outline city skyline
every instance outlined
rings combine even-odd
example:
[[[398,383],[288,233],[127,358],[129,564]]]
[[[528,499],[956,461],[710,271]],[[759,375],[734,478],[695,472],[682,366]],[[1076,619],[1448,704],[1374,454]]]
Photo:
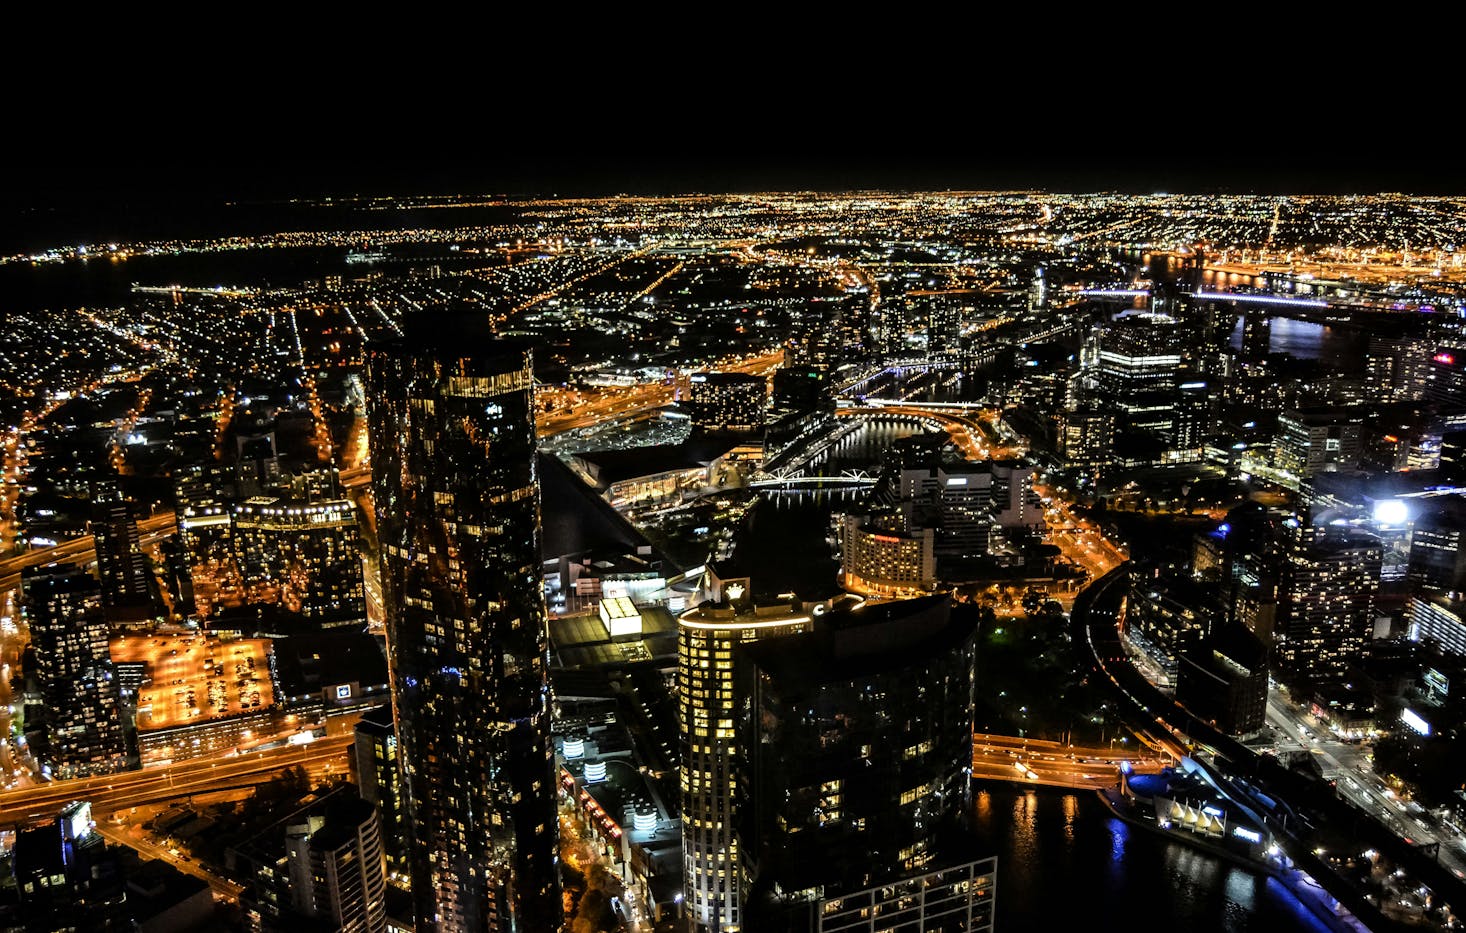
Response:
[[[157,154],[127,153],[0,233],[0,924],[36,928],[64,902],[78,924],[263,930],[806,933],[910,924],[938,933],[1143,921],[1209,933],[1234,927],[1455,930],[1466,895],[1466,603],[1459,595],[1466,553],[1466,199],[1442,194],[1156,193],[1156,171],[1226,189],[1260,166],[1267,185],[1384,179],[1415,151],[1363,164],[1323,131],[1301,141],[1266,102],[1304,99],[1296,88],[1232,113],[1184,88],[1185,110],[1137,89],[1115,108],[1032,109],[1038,127],[977,103],[936,118],[838,110],[824,85],[793,87],[736,141],[612,114],[524,133],[512,102],[474,134],[399,132],[362,158],[351,107],[314,113],[291,151],[255,160],[277,137],[244,107],[210,160],[182,114]],[[937,174],[1062,176],[1080,165],[1112,190],[920,190]],[[798,178],[874,189],[636,196],[636,191]],[[465,184],[459,172],[598,188],[510,196]],[[342,196],[343,186],[397,183],[408,193]],[[824,113],[794,134],[782,116]]]

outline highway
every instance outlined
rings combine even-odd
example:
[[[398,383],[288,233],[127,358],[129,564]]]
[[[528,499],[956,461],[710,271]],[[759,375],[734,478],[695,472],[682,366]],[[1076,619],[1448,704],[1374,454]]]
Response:
[[[296,765],[310,769],[348,769],[352,734],[326,737],[304,745],[291,745],[235,756],[193,759],[169,765],[111,775],[52,782],[22,789],[0,792],[0,826],[32,825],[54,819],[61,806],[76,800],[91,801],[95,814],[102,815],[126,808],[266,782],[285,769]]]
[[[1275,688],[1270,691],[1267,706],[1267,719],[1274,732],[1283,738],[1274,745],[1277,751],[1305,750],[1318,758],[1325,778],[1333,780],[1337,791],[1359,808],[1381,822],[1408,844],[1419,846],[1440,842],[1438,860],[1458,878],[1466,879],[1466,842],[1460,834],[1440,823],[1417,805],[1404,802],[1372,768],[1365,746],[1347,744],[1332,737],[1326,727],[1316,722],[1309,726],[1306,714],[1291,702],[1285,691]]]
[[[1167,759],[1143,756],[1137,757],[1135,753],[1099,747],[1068,746],[1052,741],[976,733],[974,737],[973,774],[975,778],[1078,788],[1113,788],[1119,783],[1121,762],[1129,762],[1133,773],[1158,774],[1168,763]]]
[[[11,687],[11,680],[20,673],[20,655],[30,638],[19,615],[16,590],[10,589],[0,594],[0,788],[24,787],[34,782],[34,776],[38,770],[37,764],[26,745],[15,716],[18,700]]]
[[[24,569],[56,563],[76,565],[89,563],[95,559],[93,536],[86,535],[48,547],[33,548],[23,553],[0,560],[0,590],[18,587],[20,574]],[[172,533],[176,529],[174,512],[158,513],[137,523],[144,547],[161,537]]]

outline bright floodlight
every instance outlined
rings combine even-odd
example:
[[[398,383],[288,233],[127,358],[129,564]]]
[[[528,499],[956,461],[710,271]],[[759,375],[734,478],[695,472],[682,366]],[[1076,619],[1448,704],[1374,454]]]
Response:
[[[1377,523],[1385,525],[1398,525],[1405,524],[1408,519],[1408,513],[1405,503],[1398,499],[1389,499],[1376,502],[1373,511],[1373,518]]]

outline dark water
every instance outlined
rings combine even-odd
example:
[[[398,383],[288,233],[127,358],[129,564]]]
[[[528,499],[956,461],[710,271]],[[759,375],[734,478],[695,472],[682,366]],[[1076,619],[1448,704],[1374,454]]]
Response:
[[[265,287],[294,285],[329,274],[362,274],[368,266],[348,266],[344,261],[348,248],[304,248],[256,249],[213,253],[206,255],[144,256],[115,261],[104,257],[55,263],[0,265],[0,312],[51,310],[82,307],[98,308],[121,306],[132,299],[131,285],[209,287],[217,285]]]
[[[1361,363],[1366,340],[1360,332],[1274,316],[1271,325],[1269,352],[1287,354],[1302,359],[1316,360],[1333,368],[1352,368]],[[1240,318],[1230,340],[1232,348],[1241,349],[1242,325]]]
[[[863,470],[873,475],[879,471],[885,452],[896,439],[923,432],[923,427],[914,424],[895,422],[868,422],[855,431],[841,439],[810,463],[807,472],[815,475],[836,476],[847,470]]]
[[[999,783],[979,782],[974,792],[977,831],[986,848],[998,856],[997,929],[1007,933],[1022,931],[1077,930],[1104,931],[1139,928],[1197,933],[1252,931],[1272,933],[1310,933],[1328,930],[1274,880],[1115,819],[1090,793],[1077,794],[1055,789],[1032,790]]]

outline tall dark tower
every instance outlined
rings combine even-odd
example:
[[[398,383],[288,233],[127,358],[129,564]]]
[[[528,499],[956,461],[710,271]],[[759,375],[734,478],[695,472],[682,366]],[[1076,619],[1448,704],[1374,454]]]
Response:
[[[494,341],[485,315],[444,312],[409,316],[404,337],[369,349],[370,439],[396,718],[404,773],[404,807],[409,836],[409,861],[419,929],[446,931],[558,931],[563,925],[557,862],[557,822],[548,694],[548,635],[539,556],[540,518],[532,399],[533,379],[530,352]]]
[[[109,610],[140,610],[144,616],[151,603],[149,580],[150,573],[146,557],[141,550],[139,529],[133,508],[114,482],[99,482],[92,487],[92,507],[91,529],[93,533],[103,600]]]

